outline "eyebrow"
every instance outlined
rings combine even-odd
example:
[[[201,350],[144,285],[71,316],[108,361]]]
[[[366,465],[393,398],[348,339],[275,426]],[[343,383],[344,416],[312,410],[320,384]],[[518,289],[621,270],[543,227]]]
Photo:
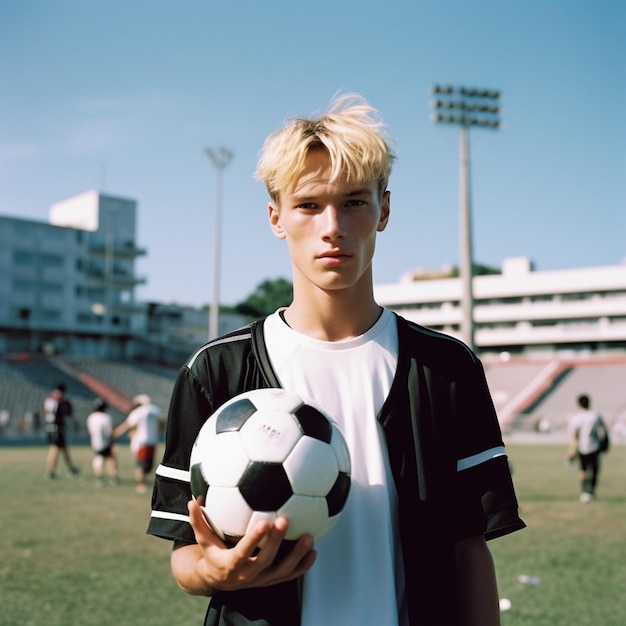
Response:
[[[364,188],[360,189],[357,189],[349,191],[345,194],[345,195],[349,197],[363,195],[372,195],[372,190],[368,188]]]
[[[347,197],[351,197],[365,195],[372,195],[373,191],[368,188],[360,188],[347,191],[336,195],[341,195]],[[297,194],[293,194],[293,197],[301,201],[307,201],[312,200],[319,196],[315,194],[305,194],[301,195]]]
[[[339,195],[346,198],[350,198],[362,196],[371,196],[375,193],[367,187],[359,188],[346,191]],[[302,194],[294,193],[290,196],[292,202],[302,203],[313,202],[317,200],[319,196],[315,194]]]

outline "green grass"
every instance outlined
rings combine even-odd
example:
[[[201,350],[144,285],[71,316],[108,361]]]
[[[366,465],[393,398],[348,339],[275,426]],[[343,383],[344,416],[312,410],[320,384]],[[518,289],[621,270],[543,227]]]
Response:
[[[122,486],[96,489],[90,470],[91,452],[86,448],[73,447],[72,454],[84,472],[80,479],[67,478],[62,467],[58,481],[43,481],[46,448],[0,448],[0,625],[103,626],[201,624],[207,599],[190,597],[177,588],[169,572],[169,543],[144,534],[149,514],[149,495],[136,494],[131,480],[132,464],[128,448],[120,447]],[[564,467],[564,446],[509,445],[522,516],[529,528],[489,543],[497,565],[500,595],[511,600],[512,608],[502,614],[504,626],[591,624],[598,626],[626,624],[626,446],[616,446],[604,460],[598,500],[586,505],[578,503],[578,471]],[[517,582],[520,574],[536,575],[542,580],[537,587]]]
[[[91,473],[91,451],[83,447],[71,448],[72,456],[84,473],[77,479],[67,477],[63,462],[59,464],[59,480],[49,481],[43,480],[46,448],[0,448],[0,625],[105,626],[200,624],[207,604],[207,599],[189,596],[178,589],[169,571],[170,543],[144,534],[150,512],[150,494],[136,494],[132,480],[133,465],[128,448],[121,446],[119,452],[122,485],[115,487],[96,488]]]
[[[489,543],[496,561],[500,596],[511,600],[511,609],[501,615],[503,626],[547,626],[577,624],[600,626],[626,625],[626,602],[623,597],[626,586],[626,446],[614,446],[611,452],[603,457],[597,500],[588,504],[578,502],[579,490],[578,470],[564,466],[565,446],[534,446],[510,445],[508,449],[514,470],[514,478],[522,516],[528,527],[522,531]],[[538,576],[541,582],[536,586],[520,583],[517,577],[523,574]]]

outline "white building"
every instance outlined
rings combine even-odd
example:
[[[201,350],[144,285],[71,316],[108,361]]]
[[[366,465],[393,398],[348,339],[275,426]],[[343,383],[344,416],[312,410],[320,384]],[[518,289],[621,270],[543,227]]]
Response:
[[[474,340],[479,353],[544,355],[567,352],[626,351],[626,264],[610,266],[546,271],[535,271],[527,258],[514,258],[503,261],[501,273],[473,277],[474,309]],[[374,285],[377,301],[417,323],[459,337],[462,318],[461,300],[462,286],[459,278],[447,278],[423,272],[410,272],[399,283]]]

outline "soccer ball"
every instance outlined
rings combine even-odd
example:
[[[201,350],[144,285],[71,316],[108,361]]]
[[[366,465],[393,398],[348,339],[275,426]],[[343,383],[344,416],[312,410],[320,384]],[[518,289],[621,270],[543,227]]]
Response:
[[[190,462],[191,493],[199,502],[207,522],[226,543],[233,545],[244,535],[248,526],[264,519],[272,523],[280,515],[290,521],[285,540],[292,541],[307,533],[318,538],[336,522],[346,502],[350,486],[350,457],[344,438],[336,425],[319,410],[306,403],[296,394],[280,389],[259,389],[240,394],[222,405],[203,425],[192,448]]]

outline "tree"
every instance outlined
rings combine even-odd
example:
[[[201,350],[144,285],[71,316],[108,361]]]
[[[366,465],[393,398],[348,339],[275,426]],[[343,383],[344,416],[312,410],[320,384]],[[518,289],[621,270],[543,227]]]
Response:
[[[243,301],[235,306],[235,310],[239,313],[253,319],[258,319],[266,316],[272,313],[280,307],[287,306],[291,303],[293,296],[293,286],[291,282],[283,278],[279,278],[272,280],[266,280],[259,284],[254,292]]]
[[[473,276],[496,275],[501,274],[501,270],[497,268],[490,266],[477,263],[472,264],[473,270]],[[457,277],[460,275],[460,271],[458,267],[454,266],[451,272],[451,277]]]

